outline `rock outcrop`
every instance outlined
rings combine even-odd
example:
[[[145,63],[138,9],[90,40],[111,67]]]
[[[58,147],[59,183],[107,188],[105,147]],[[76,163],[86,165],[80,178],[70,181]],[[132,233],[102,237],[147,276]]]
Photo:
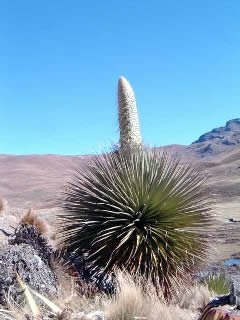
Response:
[[[51,269],[39,255],[38,251],[34,249],[29,245],[25,244],[19,245],[5,245],[0,247],[0,304],[3,306],[7,304],[7,298],[8,294],[15,302],[20,303],[23,299],[23,293],[18,284],[16,277],[16,271],[22,280],[32,288],[41,293],[53,296],[57,295],[57,281],[55,276]]]
[[[57,279],[51,267],[51,258],[53,255],[53,249],[49,247],[46,240],[38,232],[34,226],[20,224],[15,230],[13,234],[9,235],[9,239],[8,244],[2,244],[0,247],[0,305],[5,306],[7,303],[6,297],[10,297],[19,304],[23,298],[23,293],[18,284],[16,274],[18,273],[23,282],[40,293],[52,296],[56,296],[57,292]]]

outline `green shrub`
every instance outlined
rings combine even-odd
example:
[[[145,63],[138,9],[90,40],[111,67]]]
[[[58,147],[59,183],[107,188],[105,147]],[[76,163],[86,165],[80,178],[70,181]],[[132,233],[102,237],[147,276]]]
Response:
[[[64,245],[69,251],[75,254],[84,255],[95,273],[111,273],[115,267],[126,270],[133,274],[139,274],[151,279],[156,284],[161,284],[168,288],[171,281],[183,279],[205,258],[208,245],[206,237],[202,237],[206,227],[211,223],[211,202],[208,191],[205,187],[205,176],[188,165],[184,165],[173,159],[166,153],[159,153],[155,151],[144,152],[140,150],[133,153],[120,152],[95,156],[84,171],[77,172],[72,182],[68,184],[68,191],[63,195],[62,204],[64,211],[59,217],[61,225],[59,234]]]

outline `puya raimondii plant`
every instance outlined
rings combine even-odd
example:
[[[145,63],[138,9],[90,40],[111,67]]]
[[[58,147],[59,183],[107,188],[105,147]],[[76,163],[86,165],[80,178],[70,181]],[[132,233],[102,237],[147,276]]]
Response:
[[[139,120],[134,92],[129,83],[125,78],[121,76],[118,82],[118,114],[119,120],[120,142],[120,149],[123,151],[128,151],[136,149],[141,146],[142,140],[140,130]]]
[[[115,268],[126,270],[133,274],[142,275],[150,279],[156,284],[169,288],[172,283],[184,278],[205,259],[208,246],[207,238],[202,236],[206,228],[211,222],[211,199],[209,199],[209,193],[205,186],[205,176],[195,168],[185,165],[174,159],[168,153],[160,153],[155,150],[145,151],[139,149],[129,153],[123,152],[98,155],[93,158],[84,171],[77,171],[62,199],[62,205],[64,212],[59,217],[61,223],[60,232],[62,242],[67,249],[75,255],[84,255],[94,275],[113,273]]]

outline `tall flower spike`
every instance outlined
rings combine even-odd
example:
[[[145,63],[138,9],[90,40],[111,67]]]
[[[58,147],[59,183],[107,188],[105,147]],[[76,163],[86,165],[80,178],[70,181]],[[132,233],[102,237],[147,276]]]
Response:
[[[121,76],[118,82],[118,108],[119,118],[120,140],[120,148],[125,151],[134,149],[140,147],[142,142],[139,123],[137,108],[134,93],[129,83],[125,78]]]

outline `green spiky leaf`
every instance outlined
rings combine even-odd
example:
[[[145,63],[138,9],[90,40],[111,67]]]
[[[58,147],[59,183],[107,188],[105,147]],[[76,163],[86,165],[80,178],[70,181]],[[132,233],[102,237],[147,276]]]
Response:
[[[20,287],[24,290],[24,293],[26,297],[28,303],[31,309],[32,313],[35,318],[39,317],[41,314],[40,310],[36,303],[36,302],[33,297],[28,287],[22,280],[18,274],[19,273],[16,273],[16,277]]]

